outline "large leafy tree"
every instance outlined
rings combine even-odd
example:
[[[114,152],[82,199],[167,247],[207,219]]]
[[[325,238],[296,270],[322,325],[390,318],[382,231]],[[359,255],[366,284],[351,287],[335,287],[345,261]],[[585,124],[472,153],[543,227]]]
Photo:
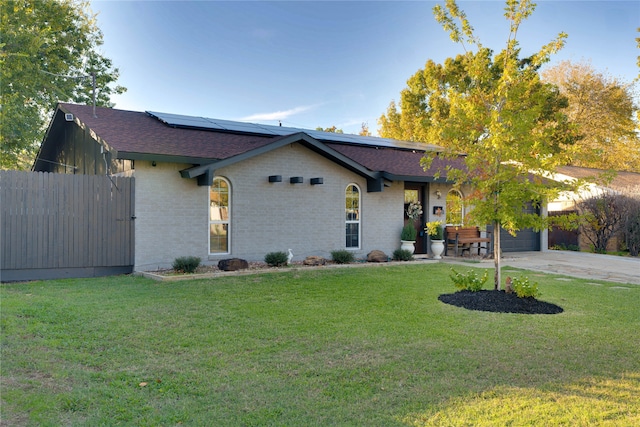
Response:
[[[0,169],[27,169],[32,161],[57,101],[92,104],[95,75],[95,102],[101,106],[112,106],[110,99],[111,95],[124,92],[124,87],[114,85],[119,75],[118,69],[113,67],[112,61],[99,53],[98,48],[103,44],[103,36],[89,7],[88,3],[74,0],[52,0],[48,1],[28,0],[3,0],[0,6]]]
[[[495,287],[500,290],[500,229],[505,228],[513,234],[525,227],[540,229],[546,225],[543,217],[525,212],[524,208],[529,203],[540,206],[555,190],[542,177],[567,161],[563,153],[573,141],[571,126],[562,111],[567,103],[556,87],[541,81],[538,72],[540,66],[549,61],[551,55],[562,47],[566,36],[562,33],[532,56],[521,58],[517,35],[520,24],[533,13],[536,5],[527,0],[506,0],[505,16],[510,24],[510,32],[504,48],[497,54],[480,43],[465,14],[453,0],[447,0],[444,8],[439,5],[433,9],[436,19],[450,35],[452,40],[463,45],[465,53],[437,64],[432,61],[410,78],[407,87],[401,94],[400,112],[393,103],[380,121],[382,136],[435,143],[444,146],[443,156],[454,158],[464,152],[464,164],[458,167],[454,161],[445,173],[458,187],[469,182],[474,190],[466,201],[474,206],[467,220],[478,225],[493,224],[494,234]],[[426,157],[423,165],[429,166],[433,157]]]
[[[564,61],[542,72],[543,79],[558,86],[562,94],[568,98],[569,106],[567,113],[571,121],[578,125],[582,138],[571,148],[571,165],[603,169],[640,171],[640,136],[636,133],[637,124],[634,118],[639,108],[634,102],[634,86],[596,71],[587,62],[575,63]]]

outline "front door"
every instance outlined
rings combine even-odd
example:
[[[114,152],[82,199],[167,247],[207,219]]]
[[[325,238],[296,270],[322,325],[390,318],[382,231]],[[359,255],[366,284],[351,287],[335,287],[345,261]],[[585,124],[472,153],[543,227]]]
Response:
[[[407,208],[411,202],[418,202],[422,207],[423,214],[413,222],[417,232],[417,236],[415,246],[415,254],[427,254],[427,238],[424,231],[425,220],[427,213],[427,208],[428,204],[426,202],[427,184],[405,183],[404,198],[404,223],[405,225],[411,221],[407,214]]]

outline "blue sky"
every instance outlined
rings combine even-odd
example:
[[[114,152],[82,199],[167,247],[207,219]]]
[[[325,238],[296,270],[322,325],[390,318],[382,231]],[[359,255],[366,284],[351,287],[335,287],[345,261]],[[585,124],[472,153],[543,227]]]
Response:
[[[357,133],[364,121],[375,135],[378,127],[377,120],[386,110],[391,100],[397,100],[408,79],[430,59],[440,63],[462,51],[433,18],[432,11],[435,1],[232,1],[118,1],[94,0],[90,3],[104,34],[103,54],[112,59],[121,72],[120,83],[129,89],[125,94],[115,97],[116,108],[140,111],[146,110],[233,120],[306,128],[338,126],[348,133]],[[630,83],[638,75],[637,58],[640,53],[635,41],[640,25],[640,0],[600,1],[539,0],[535,13],[520,27],[519,38],[524,56],[536,52],[563,31],[569,35],[565,48],[553,60],[590,61],[594,68]],[[459,1],[484,45],[499,51],[505,46],[509,27],[503,16],[504,1]]]

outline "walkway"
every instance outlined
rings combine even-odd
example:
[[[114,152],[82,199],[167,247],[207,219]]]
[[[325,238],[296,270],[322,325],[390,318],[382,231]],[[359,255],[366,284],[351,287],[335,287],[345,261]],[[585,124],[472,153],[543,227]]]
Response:
[[[502,266],[508,266],[547,273],[563,275],[574,277],[640,285],[640,258],[623,257],[571,251],[559,251],[508,253],[504,254],[502,261]],[[478,263],[465,262],[462,258],[448,257],[442,259],[448,263],[460,263],[477,267],[493,268],[494,264],[493,260],[483,260]]]

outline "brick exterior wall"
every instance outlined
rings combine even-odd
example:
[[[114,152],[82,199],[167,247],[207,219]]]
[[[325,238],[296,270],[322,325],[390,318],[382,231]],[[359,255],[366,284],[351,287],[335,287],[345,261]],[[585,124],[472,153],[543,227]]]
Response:
[[[176,257],[191,255],[202,257],[204,263],[216,264],[219,259],[237,257],[253,261],[263,261],[266,253],[291,249],[295,260],[301,260],[310,255],[318,255],[329,258],[332,250],[345,248],[345,189],[351,182],[359,186],[361,193],[361,248],[354,251],[356,257],[362,258],[373,249],[379,249],[390,255],[399,247],[399,237],[403,224],[404,182],[393,182],[380,193],[367,193],[366,180],[299,144],[293,144],[216,171],[216,175],[228,179],[231,190],[231,238],[229,254],[208,255],[208,187],[198,187],[195,179],[180,178],[179,171],[190,165],[158,163],[155,168],[148,162],[136,162],[136,271],[169,267]],[[282,183],[268,183],[269,175],[282,175]],[[290,184],[289,177],[302,176],[304,180],[302,184]],[[310,185],[310,178],[323,177],[323,185]]]
[[[205,260],[208,251],[207,222],[208,187],[197,187],[197,180],[182,179],[178,171],[192,166],[187,164],[159,163],[153,168],[151,162],[135,161],[135,210],[136,214],[135,227],[135,271],[152,270],[159,268],[170,268],[175,258],[183,256],[198,256]]]

